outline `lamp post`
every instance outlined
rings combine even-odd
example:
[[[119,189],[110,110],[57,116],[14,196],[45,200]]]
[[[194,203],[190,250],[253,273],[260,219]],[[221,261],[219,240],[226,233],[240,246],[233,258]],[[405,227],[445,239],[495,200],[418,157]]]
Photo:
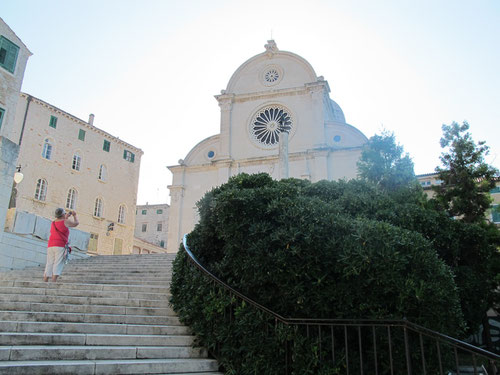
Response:
[[[18,184],[23,180],[24,176],[21,172],[21,166],[16,166],[16,171],[14,175],[14,181],[8,208],[14,208],[16,207],[17,189],[17,184]]]

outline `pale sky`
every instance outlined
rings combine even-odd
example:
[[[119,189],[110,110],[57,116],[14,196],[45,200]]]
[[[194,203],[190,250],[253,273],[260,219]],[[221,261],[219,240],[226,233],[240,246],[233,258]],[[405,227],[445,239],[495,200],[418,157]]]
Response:
[[[219,133],[220,111],[214,96],[224,89],[235,70],[248,59],[264,51],[264,44],[272,36],[279,49],[294,52],[310,62],[318,76],[322,75],[330,84],[332,97],[343,109],[347,122],[370,137],[384,129],[394,132],[397,140],[412,157],[417,174],[430,173],[439,165],[441,124],[468,121],[475,141],[485,140],[491,149],[486,161],[499,169],[500,165],[500,4],[500,0],[352,0],[254,1],[85,0],[0,0],[0,15],[31,50],[22,90],[84,120],[92,113],[96,115],[94,125],[143,150],[139,183],[138,204],[170,202],[167,189],[172,177],[166,166],[174,165],[204,138]]]

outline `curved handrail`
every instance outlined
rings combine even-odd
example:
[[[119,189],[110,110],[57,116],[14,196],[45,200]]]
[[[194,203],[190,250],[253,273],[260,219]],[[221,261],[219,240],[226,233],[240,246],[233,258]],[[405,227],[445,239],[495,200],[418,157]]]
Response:
[[[268,313],[278,320],[287,325],[297,324],[298,325],[333,325],[340,324],[344,325],[369,326],[400,326],[408,328],[420,333],[433,337],[442,341],[447,342],[459,347],[464,350],[486,357],[491,360],[496,361],[500,361],[500,355],[491,352],[438,332],[429,329],[404,319],[398,320],[355,319],[325,319],[303,318],[287,318],[280,315],[250,298],[244,295],[227,284],[204,267],[196,258],[187,245],[187,233],[183,238],[183,246],[191,262],[204,273],[214,281],[219,284],[231,293],[239,297],[255,307]]]

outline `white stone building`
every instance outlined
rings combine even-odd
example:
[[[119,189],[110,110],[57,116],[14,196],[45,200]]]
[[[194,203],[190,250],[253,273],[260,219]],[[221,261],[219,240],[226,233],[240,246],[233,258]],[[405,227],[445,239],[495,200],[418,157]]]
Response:
[[[276,179],[287,176],[308,179],[314,182],[324,179],[331,180],[356,178],[357,172],[356,164],[361,152],[361,147],[367,140],[364,134],[346,122],[342,109],[329,97],[330,89],[328,82],[321,76],[317,76],[312,66],[303,58],[293,53],[279,50],[272,39],[265,46],[265,51],[247,60],[234,72],[225,89],[215,96],[221,109],[220,133],[203,140],[195,146],[179,164],[169,168],[174,177],[170,186],[171,204],[169,218],[168,251],[176,251],[183,235],[191,231],[198,219],[195,204],[210,189],[226,182],[228,178],[241,172],[250,173],[266,172]],[[288,132],[288,161],[279,162],[279,135],[283,130]]]
[[[135,226],[135,211],[139,173],[142,150],[94,126],[94,116],[90,114],[88,123],[42,100],[23,93],[18,101],[16,119],[17,139],[21,139],[18,163],[24,176],[23,180],[17,187],[16,210],[29,212],[44,217],[52,219],[56,207],[63,207],[77,211],[80,222],[78,229],[90,233],[89,251],[101,254],[119,254],[132,252]]]
[[[169,211],[170,205],[166,204],[155,204],[137,205],[136,209],[135,230],[135,237],[144,241],[155,245],[162,248],[166,248],[167,243],[168,223]]]
[[[16,170],[16,165],[19,149],[15,126],[15,117],[17,105],[26,66],[28,59],[32,54],[25,45],[8,25],[0,17],[0,177],[0,229],[0,238],[2,235],[13,184],[13,177]]]

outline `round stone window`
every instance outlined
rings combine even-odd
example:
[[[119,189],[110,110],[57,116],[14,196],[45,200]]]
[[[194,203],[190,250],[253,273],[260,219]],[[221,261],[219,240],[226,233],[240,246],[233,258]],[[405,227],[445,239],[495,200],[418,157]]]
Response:
[[[277,81],[278,80],[280,76],[278,71],[276,69],[272,68],[267,71],[264,76],[265,81],[269,83],[273,83]]]
[[[267,66],[261,71],[260,76],[261,74],[260,79],[262,83],[266,86],[272,86],[277,84],[282,80],[283,76],[283,71],[280,66],[276,65],[270,65],[268,66]]]
[[[252,118],[249,129],[252,140],[257,144],[266,148],[272,148],[278,145],[280,132],[285,131],[289,133],[293,130],[293,119],[289,110],[283,106],[279,105],[270,105],[259,110]]]
[[[333,139],[335,143],[336,142],[340,142],[341,140],[341,136],[339,135],[335,135]]]
[[[209,150],[206,154],[207,159],[211,160],[214,159],[215,155],[215,151],[211,150]]]

